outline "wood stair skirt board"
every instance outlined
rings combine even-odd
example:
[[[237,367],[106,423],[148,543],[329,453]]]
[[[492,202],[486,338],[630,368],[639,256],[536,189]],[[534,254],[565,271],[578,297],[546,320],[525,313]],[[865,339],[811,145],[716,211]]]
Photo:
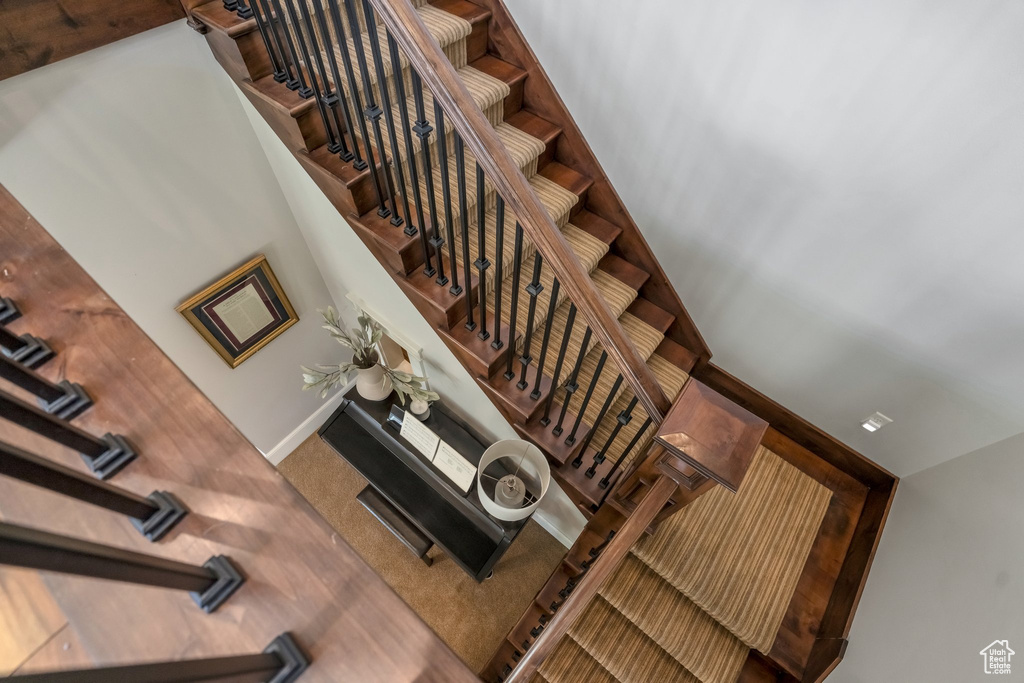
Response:
[[[629,593],[650,600],[649,609],[624,599],[611,582],[586,607],[592,619],[576,622],[538,672],[536,680],[644,680],[647,673],[668,680],[725,680],[732,677],[741,650],[751,644],[769,654],[746,656],[741,673],[786,671],[798,678],[828,669],[842,652],[830,644],[844,640],[895,486],[895,478],[709,364],[709,350],[654,255],[500,0],[413,0],[416,14],[426,25],[431,36],[416,35],[404,1],[375,5],[385,73],[379,80],[370,61],[371,90],[358,81],[355,90],[382,105],[382,84],[391,93],[399,158],[391,160],[392,136],[363,136],[359,126],[338,131],[350,146],[371,147],[377,166],[358,170],[329,151],[318,104],[277,83],[254,19],[240,19],[217,0],[192,9],[215,56],[322,191],[520,435],[538,445],[551,459],[553,475],[588,520],[588,527],[554,575],[516,628],[531,633],[541,615],[554,619],[553,598],[588,562],[587,551],[639,510],[649,513],[646,536],[616,569],[644,576]],[[805,601],[820,627],[811,638],[794,633],[781,652],[771,651],[770,626],[752,626],[715,585],[689,585],[667,552],[658,552],[657,539],[675,529],[672,546],[700,548],[684,554],[720,552],[740,566],[768,556],[773,549],[789,557],[764,572],[774,583],[760,587],[773,623],[800,579],[800,555],[816,536],[822,504],[834,512],[818,489],[795,485],[791,495],[804,502],[799,515],[783,518],[790,535],[777,539],[768,529],[734,522],[767,461],[780,481],[793,483],[759,445],[768,421],[827,463],[818,484],[848,479],[865,482],[846,509],[860,534],[849,533],[827,581],[816,583],[813,601],[798,591],[792,602]],[[602,330],[583,346],[586,315],[568,326],[567,286],[555,294],[552,266],[544,259],[532,325],[527,322],[533,261],[543,207],[565,241],[547,242],[562,264],[577,262],[578,287],[600,298],[616,320],[615,331],[645,364],[615,389],[617,348],[611,354],[589,404],[581,405],[610,332]],[[481,166],[522,173],[541,206],[504,197],[535,216],[524,231],[515,338],[511,338],[513,244],[517,217],[506,204],[503,248],[497,245],[497,196],[490,176],[478,194],[474,151],[486,148],[496,139],[513,160],[510,169],[499,153],[481,160]],[[445,117],[447,166],[454,204],[444,202],[441,154],[429,83],[439,83],[452,74],[466,86],[471,98],[457,115],[479,108],[489,127],[482,139],[466,137],[464,209],[458,202],[452,112]],[[641,375],[653,378],[674,408],[663,423],[638,434],[648,415],[643,406],[668,408],[663,398],[636,404],[632,418],[602,452]],[[431,173],[427,174],[419,138],[408,156],[402,106],[416,119],[409,58],[424,74],[425,120],[435,128],[428,141]],[[389,176],[405,171],[408,192],[413,180],[410,165],[415,165],[425,221],[408,219],[401,187],[387,207],[404,221],[400,227],[378,214],[376,184],[386,190]],[[755,559],[703,545],[679,528],[713,528],[716,520],[760,553]],[[439,257],[449,278],[457,271],[461,292],[454,294],[425,271],[421,233],[406,234],[409,224],[428,237],[441,233],[443,255],[429,249],[434,266]],[[463,271],[463,210],[473,259],[481,214],[489,269]],[[393,73],[383,27],[388,25],[399,44],[418,47],[411,55],[401,54],[401,79]],[[498,653],[484,677],[496,681],[516,648],[516,631]],[[714,641],[715,656],[698,663],[679,644]],[[688,618],[684,634],[665,631],[664,603]],[[630,666],[605,648],[609,632],[620,634]],[[439,226],[429,225],[427,175],[431,179]],[[479,296],[486,296],[488,339],[480,339]],[[673,489],[660,472],[670,472],[675,482],[705,482],[695,490]],[[563,386],[579,357],[578,391],[567,394]],[[519,355],[530,344],[525,390],[518,387],[522,370]],[[598,484],[621,455],[621,466],[607,489]],[[538,385],[539,349],[548,339],[548,358]],[[509,354],[515,354],[512,381],[503,376]],[[643,502],[657,489],[660,514]],[[625,474],[623,499],[609,494]],[[565,340],[565,361],[556,371],[554,359]],[[564,429],[556,436],[552,428],[564,407]],[[466,328],[467,302],[473,306],[474,329]],[[758,533],[776,538],[777,548],[766,548]],[[712,425],[725,432],[717,441],[707,433]],[[586,476],[599,449],[605,458]],[[450,65],[432,59],[439,46]],[[454,240],[446,232],[446,217],[453,218]],[[396,84],[405,85],[405,101],[399,101]],[[351,97],[352,89],[344,77],[340,89]],[[578,418],[574,442],[564,443]],[[499,315],[493,305],[499,294],[504,304]],[[496,350],[491,343],[498,333],[504,343]],[[465,97],[452,90],[443,101]],[[660,446],[648,450],[657,431]],[[367,29],[360,9],[356,23]],[[714,569],[724,576],[728,561]],[[356,46],[349,35],[343,50]]]

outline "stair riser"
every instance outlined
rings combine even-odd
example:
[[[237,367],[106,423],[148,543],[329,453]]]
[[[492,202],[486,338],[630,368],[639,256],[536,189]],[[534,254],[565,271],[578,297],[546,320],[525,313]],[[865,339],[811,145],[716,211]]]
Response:
[[[212,27],[205,35],[216,59],[230,76],[236,81],[251,80],[255,81],[272,73],[272,67],[260,34],[256,30],[233,38]]]
[[[360,180],[350,185],[345,184],[340,178],[325,169],[306,154],[301,152],[296,155],[303,167],[342,215],[362,215],[376,208],[376,199],[367,171],[365,180]],[[422,261],[422,253],[416,263],[414,256],[407,254],[404,258],[400,257],[391,264],[402,264],[403,272],[412,272]],[[395,229],[401,233],[400,228]]]
[[[321,117],[316,107],[310,107],[296,116],[283,107],[277,102],[247,84],[243,84],[240,89],[291,151],[311,151],[327,142]]]

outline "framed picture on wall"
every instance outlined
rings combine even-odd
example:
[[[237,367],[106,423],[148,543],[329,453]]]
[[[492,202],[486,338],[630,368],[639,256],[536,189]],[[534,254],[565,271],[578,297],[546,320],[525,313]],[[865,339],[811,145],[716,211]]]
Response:
[[[176,308],[231,368],[238,366],[298,321],[298,317],[265,257],[261,254],[191,297]]]

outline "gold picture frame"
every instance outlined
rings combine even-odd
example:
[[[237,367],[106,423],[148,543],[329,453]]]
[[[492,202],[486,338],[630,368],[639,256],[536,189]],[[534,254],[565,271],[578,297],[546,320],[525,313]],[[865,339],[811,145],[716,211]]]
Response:
[[[176,309],[231,368],[235,368],[296,323],[299,318],[264,255],[259,255],[181,303]]]

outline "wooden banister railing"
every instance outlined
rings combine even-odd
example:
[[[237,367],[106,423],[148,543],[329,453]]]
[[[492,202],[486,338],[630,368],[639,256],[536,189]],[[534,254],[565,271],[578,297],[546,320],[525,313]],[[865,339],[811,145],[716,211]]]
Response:
[[[645,409],[656,422],[660,422],[671,406],[671,402],[607,305],[523,174],[504,147],[501,141],[408,0],[368,0],[422,80],[427,85],[485,174],[554,272],[560,283]]]
[[[602,584],[620,564],[631,548],[662,509],[676,490],[676,483],[667,477],[660,477],[654,483],[644,498],[614,535],[590,566],[585,575],[574,588],[571,596],[545,625],[543,630],[505,680],[505,683],[528,683],[541,664],[552,652],[569,628],[588,606]]]

